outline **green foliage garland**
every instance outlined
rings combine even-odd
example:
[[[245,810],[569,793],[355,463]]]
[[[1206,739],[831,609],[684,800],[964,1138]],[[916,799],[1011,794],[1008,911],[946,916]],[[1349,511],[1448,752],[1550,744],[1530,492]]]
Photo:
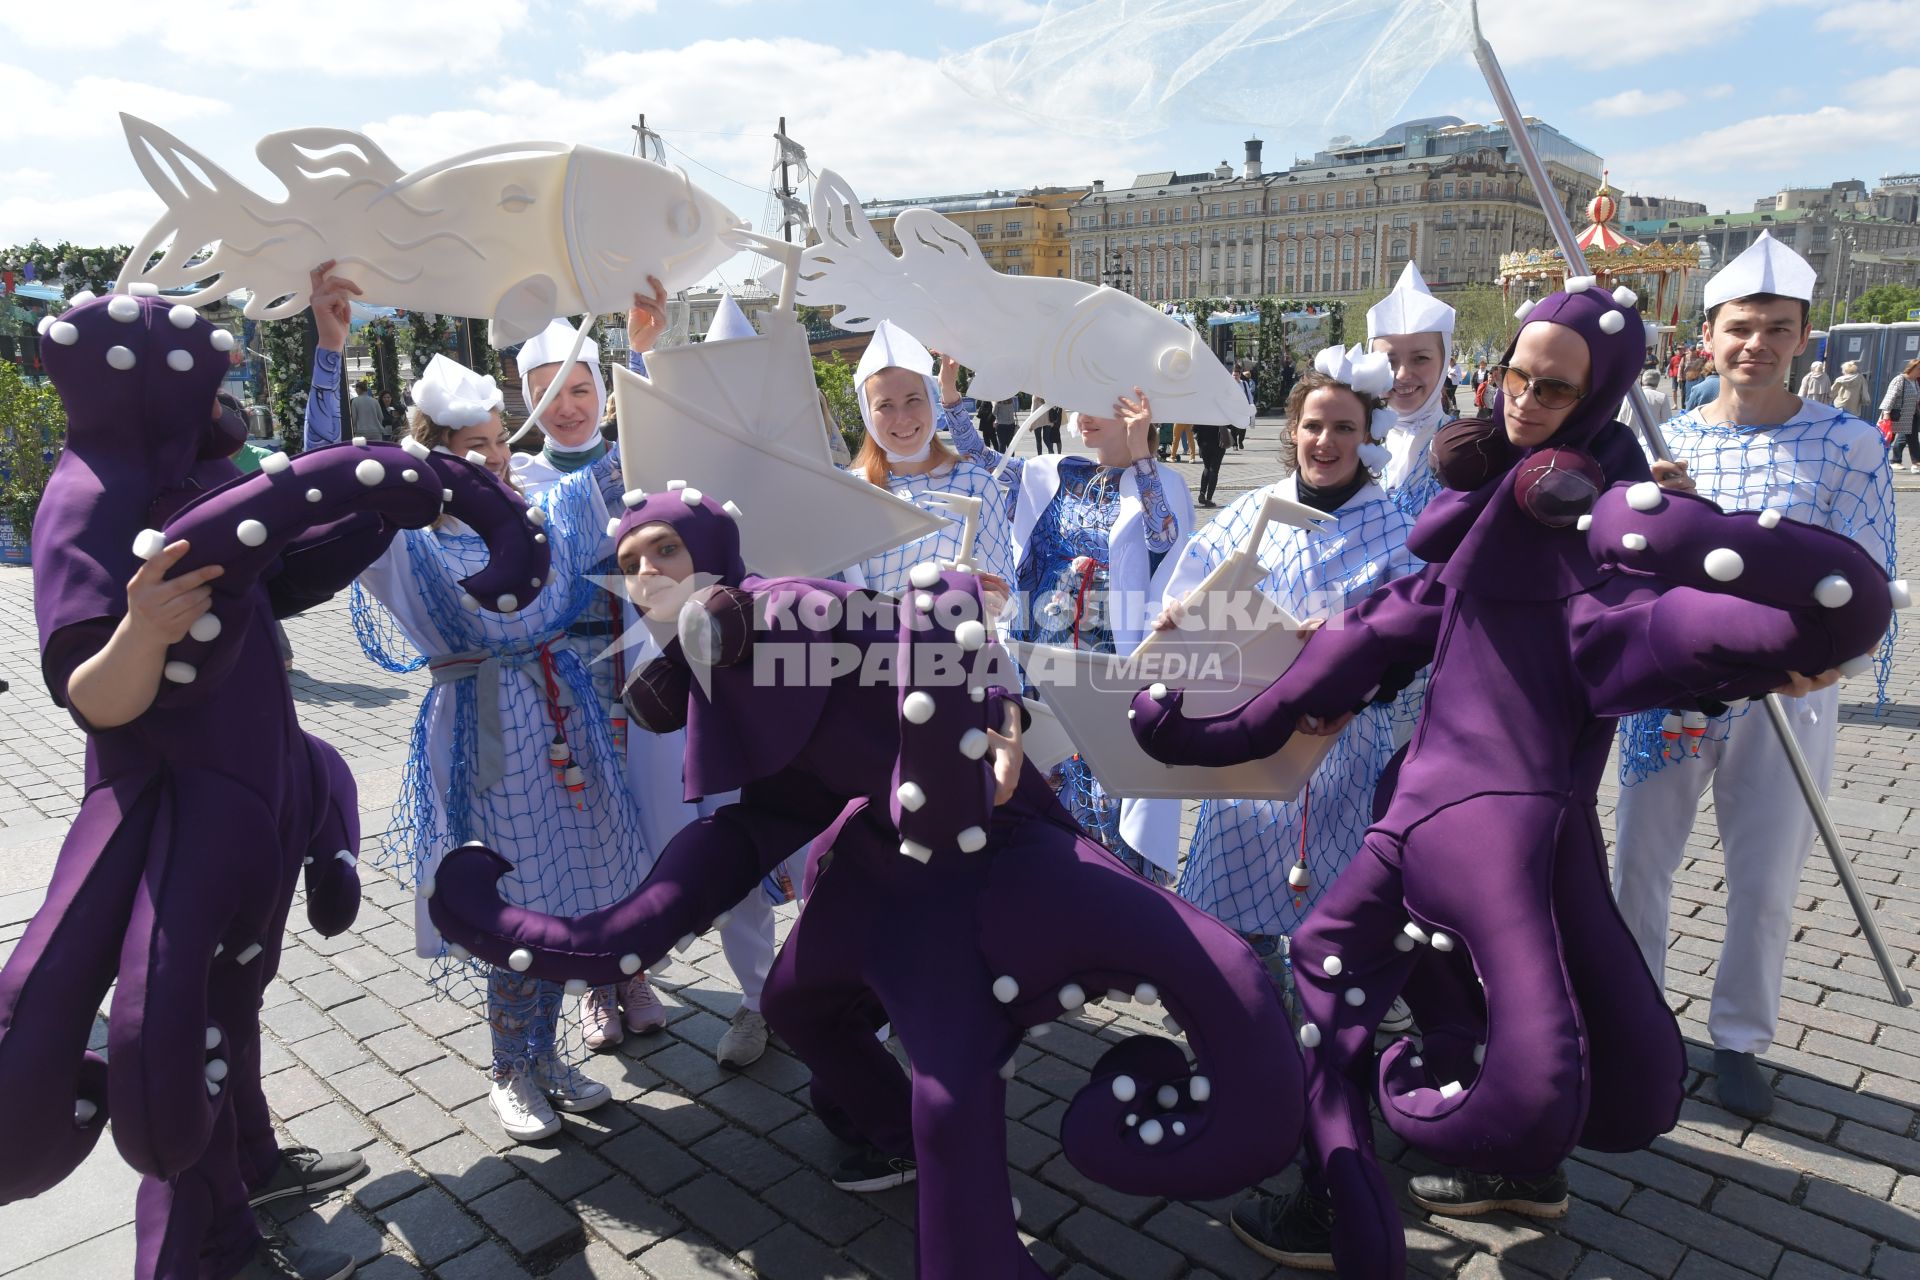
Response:
[[[101,294],[111,288],[131,250],[131,246],[86,247],[63,241],[51,247],[36,238],[28,243],[0,250],[0,270],[16,272],[17,282],[24,282],[26,266],[33,266],[35,282],[63,289],[68,295],[86,288]]]
[[[0,513],[22,541],[28,537],[46,484],[65,444],[66,420],[62,403],[50,384],[32,385],[10,361],[0,361]]]

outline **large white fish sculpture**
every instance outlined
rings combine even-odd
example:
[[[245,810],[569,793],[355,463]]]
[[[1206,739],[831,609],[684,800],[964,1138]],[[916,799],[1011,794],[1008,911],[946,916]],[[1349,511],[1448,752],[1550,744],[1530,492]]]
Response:
[[[288,188],[285,201],[266,200],[157,125],[121,115],[134,160],[168,208],[131,253],[116,285],[123,291],[136,281],[167,289],[199,285],[184,301],[196,305],[242,290],[251,295],[244,312],[253,319],[280,319],[306,308],[311,269],[331,258],[339,275],[361,286],[365,302],[491,320],[493,342],[503,346],[526,340],[558,315],[624,313],[654,275],[671,291],[695,284],[736,251],[730,237],[747,225],[680,171],[636,157],[558,142],[517,142],[471,151],[406,174],[365,135],[326,127],[270,133],[255,148],[260,162]]]
[[[1239,384],[1195,331],[1123,291],[1062,278],[1003,275],[987,263],[970,234],[928,209],[907,209],[892,224],[902,252],[889,251],[846,182],[829,170],[816,179],[812,216],[819,242],[804,252],[795,295],[809,305],[844,308],[832,323],[851,332],[871,331],[883,318],[903,327],[934,351],[953,356],[974,372],[970,395],[997,401],[1023,390],[1053,405],[1102,416],[1110,414],[1116,397],[1138,386],[1149,394],[1157,420],[1248,426],[1254,411]]]

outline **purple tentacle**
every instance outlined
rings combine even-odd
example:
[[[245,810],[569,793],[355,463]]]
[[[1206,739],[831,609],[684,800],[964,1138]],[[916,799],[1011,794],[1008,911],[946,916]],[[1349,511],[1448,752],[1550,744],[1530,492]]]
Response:
[[[306,739],[312,763],[314,810],[319,816],[317,828],[304,857],[304,882],[309,923],[323,936],[334,937],[351,927],[360,905],[360,885],[357,870],[360,830],[356,783],[344,761],[328,743],[308,735]]]
[[[916,566],[911,580],[916,589],[902,605],[897,646],[900,679],[897,697],[899,748],[887,811],[903,840],[899,852],[923,862],[936,853],[978,854],[984,848],[993,808],[993,777],[987,761],[988,691],[969,678],[986,638],[978,579],[970,574],[937,571],[930,563]]]

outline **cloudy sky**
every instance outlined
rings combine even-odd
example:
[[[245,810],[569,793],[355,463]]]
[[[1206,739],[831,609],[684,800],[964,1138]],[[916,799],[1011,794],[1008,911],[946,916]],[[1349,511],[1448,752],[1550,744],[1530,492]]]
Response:
[[[1206,118],[1204,94],[1146,137],[1077,137],[970,95],[937,69],[938,59],[1034,24],[1043,7],[1028,0],[596,0],[336,0],[317,9],[276,0],[70,0],[61,6],[0,5],[0,95],[10,104],[0,166],[0,245],[37,237],[96,243],[135,240],[161,208],[130,160],[116,115],[124,110],[163,125],[244,181],[277,198],[281,190],[250,154],[260,134],[317,123],[366,131],[405,169],[501,140],[553,138],[627,151],[632,120],[643,110],[696,181],[758,225],[765,213],[773,121],[782,114],[816,166],[836,168],[869,199],[1103,179],[1124,184],[1137,171],[1239,162],[1246,125]],[[1820,183],[1920,167],[1920,0],[1482,0],[1489,30],[1523,107],[1605,156],[1621,190],[1694,198],[1737,211],[1783,184]],[[1479,75],[1463,57],[1435,68],[1397,115],[1494,116]],[[1270,169],[1325,144],[1325,128],[1285,120],[1260,132]],[[1063,77],[1066,92],[1078,81],[1111,93],[1121,70],[1092,64]],[[1280,50],[1266,52],[1276,84],[1293,85],[1305,71]],[[1217,0],[1239,10],[1255,0]]]

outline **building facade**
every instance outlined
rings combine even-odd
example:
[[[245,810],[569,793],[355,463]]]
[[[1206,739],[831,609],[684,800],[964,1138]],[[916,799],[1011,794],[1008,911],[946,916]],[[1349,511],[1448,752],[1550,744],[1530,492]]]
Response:
[[[1748,248],[1763,231],[1806,258],[1816,271],[1815,301],[1845,299],[1883,282],[1920,286],[1920,224],[1856,211],[1856,205],[1871,208],[1861,183],[1836,184],[1830,189],[1795,189],[1780,196],[1801,201],[1750,213],[1707,215],[1626,224],[1625,233],[1643,242],[1688,243],[1704,240],[1717,267]],[[1808,194],[1858,188],[1863,199],[1823,204],[1807,201]]]
[[[1068,210],[1088,192],[1087,187],[1044,187],[1021,192],[989,192],[908,200],[867,202],[862,205],[871,223],[893,252],[899,253],[900,245],[892,230],[895,219],[910,208],[925,208],[946,217],[972,236],[986,261],[1005,274],[1065,277],[1069,268],[1067,248]]]
[[[1071,210],[1071,275],[1085,282],[1112,284],[1155,303],[1200,296],[1327,296],[1371,291],[1391,282],[1408,260],[1416,261],[1434,289],[1496,281],[1500,253],[1551,244],[1550,232],[1503,124],[1480,125],[1439,117],[1405,122],[1363,145],[1342,140],[1281,172],[1264,172],[1260,141],[1249,141],[1240,171],[1225,162],[1205,172],[1164,171],[1140,174],[1128,188],[1108,190],[1100,182]],[[1603,170],[1600,157],[1535,118],[1524,122],[1549,171],[1553,199],[1574,215],[1590,196]]]

